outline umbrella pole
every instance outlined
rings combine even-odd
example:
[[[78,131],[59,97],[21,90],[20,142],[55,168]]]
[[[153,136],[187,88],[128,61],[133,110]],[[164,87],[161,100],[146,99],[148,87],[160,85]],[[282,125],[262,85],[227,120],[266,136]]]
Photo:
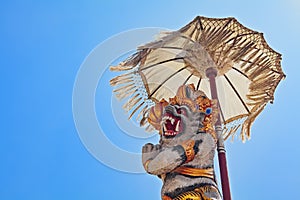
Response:
[[[217,145],[218,155],[219,166],[221,179],[223,198],[225,200],[231,200],[230,188],[229,181],[227,165],[226,156],[226,152],[224,144],[224,140],[222,136],[222,130],[220,114],[219,113],[217,121],[215,125],[215,130],[218,137],[218,141]],[[209,68],[206,72],[206,76],[209,78],[211,94],[212,99],[218,99],[217,89],[216,84],[215,78],[217,75],[217,70],[213,68]]]

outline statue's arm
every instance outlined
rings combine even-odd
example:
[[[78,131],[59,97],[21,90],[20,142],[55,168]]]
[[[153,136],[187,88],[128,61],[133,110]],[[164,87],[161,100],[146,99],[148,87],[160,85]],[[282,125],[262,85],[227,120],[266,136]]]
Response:
[[[146,171],[151,174],[158,175],[164,174],[170,172],[176,168],[184,163],[188,162],[193,159],[193,155],[189,155],[189,152],[195,153],[194,150],[195,142],[191,140],[191,143],[184,143],[184,144],[171,147],[167,148],[161,148],[160,145],[147,144],[143,147],[142,154],[143,165]]]

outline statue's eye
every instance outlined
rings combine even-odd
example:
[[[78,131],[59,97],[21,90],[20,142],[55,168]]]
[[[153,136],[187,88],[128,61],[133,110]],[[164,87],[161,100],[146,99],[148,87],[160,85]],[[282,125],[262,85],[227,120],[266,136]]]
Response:
[[[205,111],[206,115],[208,115],[212,113],[212,109],[213,108],[209,107],[208,108],[207,107]]]
[[[180,109],[177,109],[177,112],[178,114],[187,115],[187,113],[186,109],[182,108],[178,108]]]

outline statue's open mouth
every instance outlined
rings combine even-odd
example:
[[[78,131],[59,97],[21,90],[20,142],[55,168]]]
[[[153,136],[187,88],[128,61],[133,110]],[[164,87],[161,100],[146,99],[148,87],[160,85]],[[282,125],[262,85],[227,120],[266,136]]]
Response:
[[[170,113],[165,113],[162,119],[163,135],[168,137],[172,137],[177,135],[183,131],[183,123],[180,117],[177,117]]]

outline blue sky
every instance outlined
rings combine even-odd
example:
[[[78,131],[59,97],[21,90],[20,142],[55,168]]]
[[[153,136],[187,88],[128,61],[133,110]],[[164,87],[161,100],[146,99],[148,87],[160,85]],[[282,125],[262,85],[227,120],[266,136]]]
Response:
[[[275,101],[273,105],[268,105],[252,126],[252,139],[245,144],[237,140],[232,143],[228,140],[227,147],[228,165],[233,199],[243,200],[254,199],[297,199],[300,181],[299,141],[300,135],[297,126],[300,122],[298,114],[300,110],[298,106],[300,95],[297,88],[300,84],[298,63],[300,43],[298,37],[300,33],[300,4],[296,0],[252,1],[241,2],[236,0],[220,1],[215,0],[205,1],[201,0],[195,1],[131,1],[16,1],[2,2],[0,7],[1,69],[0,77],[1,99],[1,132],[0,199],[108,199],[159,199],[161,183],[158,178],[145,174],[124,173],[104,165],[89,153],[81,141],[73,120],[72,105],[73,88],[77,74],[84,60],[97,45],[114,35],[127,30],[146,27],[159,27],[177,30],[198,15],[213,17],[235,17],[246,26],[263,33],[271,47],[283,54],[282,66],[288,78],[281,82],[275,94]],[[129,137],[116,127],[110,107],[100,107],[111,103],[111,89],[106,82],[115,75],[107,71],[107,66],[100,66],[105,72],[99,84],[95,95],[97,116],[103,130],[111,141],[122,149],[138,153],[144,143],[157,140],[156,136],[146,139]],[[117,154],[110,159],[120,161]]]

